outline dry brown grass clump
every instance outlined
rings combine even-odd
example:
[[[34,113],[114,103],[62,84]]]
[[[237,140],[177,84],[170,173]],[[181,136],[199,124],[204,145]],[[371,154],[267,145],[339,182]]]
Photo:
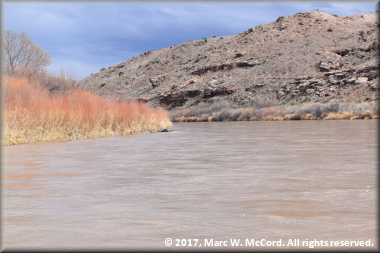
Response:
[[[317,120],[317,117],[314,115],[310,113],[305,113],[307,114],[301,115],[301,119],[304,120]]]
[[[301,116],[297,114],[289,114],[287,115],[286,115],[282,118],[285,120],[301,120]]]
[[[14,77],[5,77],[3,90],[4,94],[3,131],[2,145],[10,145],[52,141],[60,141],[74,139],[81,139],[97,137],[124,135],[152,130],[164,129],[171,126],[171,122],[167,116],[167,112],[160,108],[156,109],[152,109],[145,104],[138,102],[130,102],[107,99],[86,91],[72,89],[64,94],[60,94],[52,95],[47,88],[37,84],[32,85],[25,79]]]
[[[261,120],[266,121],[282,121],[285,119],[282,117],[271,116],[273,115],[269,116],[267,116],[261,119]]]
[[[259,121],[260,119],[256,116],[252,116],[250,119],[250,121]]]

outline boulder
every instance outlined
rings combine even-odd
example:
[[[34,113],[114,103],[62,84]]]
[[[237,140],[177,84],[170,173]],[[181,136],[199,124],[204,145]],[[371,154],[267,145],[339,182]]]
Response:
[[[371,91],[372,90],[378,90],[379,88],[379,83],[377,82],[370,82],[372,83],[368,83],[368,85]]]
[[[332,69],[339,69],[340,66],[341,56],[337,54],[330,52],[326,53],[325,53],[320,57],[322,58],[320,66],[320,70],[323,71],[328,71]]]
[[[284,17],[282,16],[281,16],[275,21],[277,22],[281,22],[282,21]]]
[[[314,84],[316,83],[309,81],[305,81],[307,82],[300,83],[298,87],[298,90],[301,92],[307,92],[308,89],[313,89],[314,92]]]
[[[365,83],[369,80],[368,79],[367,77],[359,77],[355,82],[354,84],[356,85]]]
[[[255,88],[259,88],[265,86],[265,84],[264,83],[260,83],[258,84],[254,84],[254,86]]]
[[[241,51],[236,53],[236,57],[241,57],[245,55],[247,53],[245,51]]]
[[[283,23],[281,23],[280,28],[280,30],[285,30],[283,29],[287,28],[287,25]],[[291,42],[291,41],[290,40],[290,42]]]
[[[163,75],[162,75],[152,78],[149,79],[153,87],[157,87],[159,85],[169,77],[169,75],[167,74]]]
[[[334,75],[337,77],[335,78],[341,79],[347,77],[347,73],[341,73]]]
[[[283,90],[279,90],[278,95],[279,96],[281,97],[286,95],[286,94]]]

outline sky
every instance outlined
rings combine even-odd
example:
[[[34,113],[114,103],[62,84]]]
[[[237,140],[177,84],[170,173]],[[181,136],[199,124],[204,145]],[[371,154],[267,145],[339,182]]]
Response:
[[[233,2],[223,1],[205,2],[144,2],[140,3],[127,1],[109,2],[91,2],[37,1],[31,2],[3,1],[2,16],[2,29],[12,30],[18,32],[26,32],[33,42],[37,44],[44,50],[50,52],[53,62],[47,69],[58,72],[62,67],[73,73],[76,79],[80,80],[105,68],[121,63],[148,50],[156,50],[192,40],[199,40],[205,37],[234,35],[243,32],[251,27],[275,21],[280,16],[290,16],[300,12],[312,11],[317,9],[341,16],[345,16],[359,13],[374,12],[378,1],[351,1],[287,2],[283,1],[271,2],[255,1]]]

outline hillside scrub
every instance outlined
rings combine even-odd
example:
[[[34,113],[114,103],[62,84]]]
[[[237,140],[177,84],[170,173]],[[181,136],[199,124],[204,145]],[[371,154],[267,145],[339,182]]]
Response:
[[[268,121],[295,120],[310,120],[359,119],[375,119],[379,118],[379,102],[355,103],[341,103],[337,100],[332,100],[328,103],[312,103],[294,104],[294,100],[286,104],[275,104],[268,101],[260,100],[255,100],[247,106],[240,108],[224,99],[211,103],[204,102],[190,108],[170,112],[170,119],[174,122],[193,122],[216,121],[257,121],[261,120]]]
[[[107,99],[86,91],[71,88],[62,93],[55,93],[49,92],[48,88],[41,85],[35,79],[32,83],[25,78],[15,77],[3,77],[3,118],[2,145],[11,145],[53,141],[66,141],[76,139],[124,135],[152,130],[158,130],[170,127],[171,123],[167,116],[167,112],[160,108],[154,109],[141,102],[133,102],[121,101],[111,98]]]
[[[284,16],[272,22],[251,27],[234,35],[209,37],[205,40],[193,40],[157,50],[149,51],[112,66],[105,66],[97,72],[79,81],[77,86],[87,90],[91,90],[100,95],[105,96],[114,94],[131,99],[141,99],[152,105],[159,105],[168,110],[193,107],[195,103],[224,96],[229,97],[234,104],[242,106],[249,97],[256,96],[263,99],[285,102],[290,100],[307,101],[314,99],[336,99],[347,103],[359,98],[374,100],[378,99],[378,56],[379,40],[378,13],[364,13],[341,17],[319,10],[308,12],[302,12],[289,16]]]
[[[16,71],[10,72],[3,72],[4,77],[10,77],[22,79],[26,81],[30,84],[33,84],[46,87],[50,94],[64,94],[74,88],[76,83],[75,76],[71,68],[66,68],[62,66],[58,72],[52,71],[48,71],[45,69],[37,70],[32,68],[18,67]]]

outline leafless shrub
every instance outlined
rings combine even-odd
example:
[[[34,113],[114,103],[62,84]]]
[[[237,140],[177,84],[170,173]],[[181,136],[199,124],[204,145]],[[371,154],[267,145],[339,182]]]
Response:
[[[50,72],[44,69],[36,72],[34,69],[32,69],[20,66],[14,71],[8,74],[7,77],[20,78],[26,80],[33,85],[37,85],[46,87],[50,93],[65,93],[73,89],[74,87],[75,80],[72,78],[73,74],[70,74],[69,78],[64,78],[66,77],[53,72]]]
[[[252,116],[252,110],[246,109],[242,111],[239,117],[242,119],[240,120],[249,120]]]
[[[349,119],[353,118],[358,119],[371,118],[373,119],[378,117],[380,102],[360,103],[362,104],[352,103],[343,104],[336,100],[332,100],[327,104],[322,104],[318,103],[312,104],[296,104],[292,106],[286,105],[269,106],[261,107],[259,102],[257,103],[258,107],[244,108],[240,108],[236,105],[229,105],[227,101],[221,100],[211,105],[207,103],[202,103],[191,109],[181,110],[171,113],[171,119],[197,117],[197,121],[227,121],[258,120],[298,120],[303,119],[307,120],[326,119]]]
[[[37,72],[43,69],[52,63],[51,57],[49,52],[45,52],[41,47],[33,43],[25,32],[18,34],[14,31],[6,30],[3,33],[3,65],[4,69],[3,70],[5,74],[11,74],[19,68],[24,68],[31,69]]]
[[[208,121],[209,115],[207,114],[202,114],[201,117],[202,121],[205,121],[203,122]]]
[[[290,114],[295,114],[296,112],[299,108],[295,106],[289,106],[291,107],[286,107],[285,111],[284,112],[285,115]]]
[[[356,113],[364,112],[368,110],[371,110],[376,112],[377,114],[379,111],[379,104],[372,101],[373,102],[367,103],[363,103],[359,104],[351,103],[342,104],[339,109],[339,112],[358,112]]]
[[[211,108],[214,112],[218,112],[226,108],[229,108],[230,106],[229,101],[225,99],[222,99],[217,101],[212,104]]]
[[[44,68],[52,63],[52,61],[49,52],[44,51],[41,47],[33,43],[25,32],[17,33],[9,30],[5,30],[2,35],[3,45],[3,55],[2,59],[3,63],[3,74],[7,77],[20,78],[25,80],[33,85],[37,84],[45,87],[52,93],[64,93],[73,89],[75,81],[75,77],[72,69],[62,67],[58,73],[48,71]]]
[[[320,117],[321,116],[323,112],[322,109],[322,105],[318,103],[309,105],[303,107],[296,111],[300,114],[307,114],[309,113],[316,116],[316,117]]]
[[[340,107],[340,103],[339,100],[336,100],[335,99],[331,100],[328,104],[322,106],[321,108],[322,112],[327,112],[325,113],[332,112],[338,112]]]
[[[217,114],[213,117],[214,119],[214,121],[222,121],[227,119],[231,119],[232,115],[231,116],[231,111],[228,109],[223,109],[222,111]]]
[[[184,114],[186,117],[190,117],[194,116],[196,117],[200,117],[200,115],[205,114],[210,114],[212,113],[212,109],[210,108],[208,103],[201,103],[193,107]]]
[[[180,118],[186,114],[190,109],[186,108],[188,109],[183,109],[170,112],[170,115],[169,116],[171,121],[174,122],[176,118]]]
[[[250,103],[253,107],[261,109],[259,108],[262,108],[269,107],[273,105],[269,100],[259,99],[251,99]]]
[[[242,112],[241,108],[240,110],[236,110],[231,113],[230,115],[231,115],[230,119],[234,121],[236,121],[240,116]]]

